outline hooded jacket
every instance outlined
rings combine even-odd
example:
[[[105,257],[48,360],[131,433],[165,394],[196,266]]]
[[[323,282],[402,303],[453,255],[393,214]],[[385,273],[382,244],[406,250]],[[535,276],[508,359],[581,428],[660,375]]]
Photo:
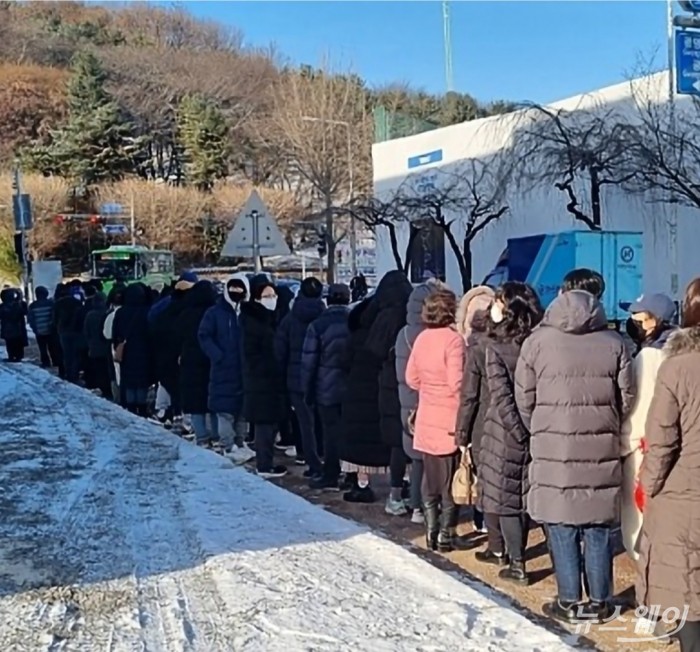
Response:
[[[583,525],[612,523],[619,518],[621,482],[620,437],[621,424],[633,405],[635,386],[631,358],[620,335],[608,329],[605,312],[600,302],[592,295],[583,291],[571,291],[561,295],[549,306],[542,323],[524,343],[515,375],[517,404],[524,423],[531,433],[531,463],[529,473],[530,487],[527,499],[528,513],[538,522],[554,524]]]
[[[491,400],[486,370],[486,347],[488,340],[486,332],[489,321],[489,316],[487,312],[474,312],[469,327],[469,333],[466,343],[467,347],[465,368],[460,391],[460,406],[457,416],[455,428],[457,444],[461,446],[471,445],[471,455],[478,474],[481,445],[484,429],[484,424],[486,412]]]
[[[49,298],[48,289],[40,285],[35,292],[37,299],[29,305],[28,312],[28,322],[33,332],[38,336],[46,336],[51,335],[54,331],[54,301]]]
[[[304,341],[301,362],[301,385],[305,396],[314,404],[327,407],[340,405],[346,386],[346,371],[344,364],[349,337],[348,320],[349,312],[347,306],[331,305],[316,318],[308,327]]]
[[[421,316],[424,299],[437,287],[432,283],[427,283],[418,286],[411,293],[408,300],[406,312],[406,324],[397,335],[395,345],[395,373],[398,384],[398,390],[401,413],[401,421],[403,428],[403,437],[402,441],[405,453],[413,459],[420,459],[421,455],[413,448],[413,437],[407,432],[407,425],[409,414],[418,407],[418,392],[410,387],[406,380],[406,370],[411,351],[418,336],[425,328]]]
[[[326,306],[321,298],[308,298],[300,295],[294,302],[292,308],[283,318],[276,332],[275,339],[275,352],[280,366],[284,371],[286,379],[287,391],[295,393],[303,393],[305,389],[302,383],[302,356],[307,330],[310,324],[324,312]]]
[[[18,291],[12,290],[8,290],[2,292],[2,302],[0,305],[0,336],[5,340],[21,340],[24,346],[28,345],[26,325],[26,305],[21,299]]]
[[[456,316],[456,324],[458,332],[463,336],[465,342],[468,342],[473,329],[472,322],[476,314],[487,311],[493,302],[495,295],[493,289],[488,286],[476,286],[467,292],[462,298],[459,304]]]
[[[97,293],[92,302],[92,309],[86,314],[84,325],[84,335],[88,349],[88,354],[90,358],[109,358],[110,354],[110,343],[103,337],[103,331],[104,321],[107,313],[106,296],[102,293]]]
[[[386,274],[380,281],[374,296],[375,303],[370,309],[376,312],[366,340],[365,347],[379,369],[379,385],[378,402],[382,439],[387,446],[398,448],[402,447],[403,427],[396,370],[396,357],[395,346],[397,335],[406,323],[406,313],[408,300],[413,288],[403,272],[395,270]]]
[[[642,605],[658,605],[662,611],[672,607],[678,608],[681,614],[688,606],[687,621],[700,621],[700,514],[700,402],[700,327],[681,329],[671,337],[665,347],[666,358],[659,369],[654,396],[647,416],[646,435],[648,449],[642,464],[640,480],[647,497],[641,536],[637,581],[637,602]]]
[[[341,416],[340,459],[356,466],[368,468],[383,468],[389,465],[390,449],[382,440],[379,424],[379,404],[378,406],[380,362],[366,347],[367,338],[377,314],[375,307],[376,298],[372,297],[365,300],[351,310],[348,321],[349,337],[345,365],[348,374],[346,388],[341,407]]]
[[[200,324],[198,332],[199,344],[210,362],[210,369],[208,393],[208,404],[210,412],[240,415],[243,400],[242,355],[242,338],[238,321],[237,308],[226,291],[218,299],[216,304],[207,310]]]
[[[185,293],[184,304],[175,324],[175,334],[179,347],[179,386],[182,411],[186,414],[206,414],[209,410],[210,360],[204,352],[198,336],[200,325],[205,314],[216,302],[217,296],[214,286],[208,281],[199,281]]]
[[[120,365],[120,376],[121,384],[126,388],[143,389],[147,388],[152,384],[153,376],[153,367],[152,350],[148,322],[149,298],[148,288],[140,282],[127,286],[125,291],[124,304],[115,314],[112,331],[112,339],[115,345],[124,342],[124,351],[122,361]]]

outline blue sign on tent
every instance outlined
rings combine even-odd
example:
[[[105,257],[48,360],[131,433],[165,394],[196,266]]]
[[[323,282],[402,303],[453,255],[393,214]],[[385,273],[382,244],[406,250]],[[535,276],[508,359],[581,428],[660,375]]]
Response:
[[[700,31],[678,30],[675,35],[676,65],[676,92],[679,94],[700,96]]]
[[[103,232],[108,235],[117,235],[124,234],[128,233],[129,229],[126,225],[122,224],[107,224],[102,227]]]
[[[439,149],[426,153],[408,158],[408,169],[412,169],[439,162],[443,160],[443,150]]]
[[[121,204],[113,202],[109,203],[105,203],[100,206],[100,214],[105,215],[109,215],[120,214],[123,212],[123,208]]]

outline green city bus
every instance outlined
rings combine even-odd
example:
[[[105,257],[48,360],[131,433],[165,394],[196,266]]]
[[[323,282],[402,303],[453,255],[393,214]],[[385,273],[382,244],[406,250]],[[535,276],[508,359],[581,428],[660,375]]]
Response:
[[[119,281],[127,284],[141,282],[153,288],[160,289],[171,282],[175,277],[174,256],[171,251],[163,250],[153,250],[143,246],[131,245],[113,245],[108,248],[91,252],[90,256],[91,270],[91,277],[102,281],[105,293],[110,291],[115,282]]]

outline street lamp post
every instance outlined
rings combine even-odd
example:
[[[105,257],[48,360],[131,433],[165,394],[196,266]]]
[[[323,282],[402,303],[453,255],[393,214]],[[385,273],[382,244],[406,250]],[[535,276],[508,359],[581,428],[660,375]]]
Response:
[[[349,203],[353,196],[354,188],[354,177],[352,151],[351,130],[351,126],[349,122],[341,120],[314,117],[310,116],[302,116],[302,121],[309,122],[317,122],[345,127],[347,139],[348,162],[349,189],[347,202]],[[356,230],[356,223],[354,215],[351,213],[350,245],[351,251],[351,267],[353,276],[357,276],[357,253]],[[330,237],[334,237],[331,232]]]

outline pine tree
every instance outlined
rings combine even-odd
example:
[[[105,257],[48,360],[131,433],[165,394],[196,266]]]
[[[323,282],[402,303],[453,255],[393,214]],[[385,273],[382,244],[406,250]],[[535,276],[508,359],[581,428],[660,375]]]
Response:
[[[210,102],[200,96],[192,95],[184,97],[180,104],[178,114],[178,137],[184,152],[184,158],[187,182],[204,191],[211,190],[216,179],[225,177],[228,172],[229,148],[229,132],[226,120],[220,110]]]
[[[117,180],[134,170],[134,160],[141,147],[140,139],[134,137],[131,123],[124,119],[118,105],[105,89],[106,74],[100,62],[91,52],[79,52],[72,61],[72,74],[68,86],[69,119],[65,125],[52,133],[51,143],[45,147],[35,147],[27,151],[25,157],[30,167],[47,174],[57,174],[83,186],[89,186],[104,181]]]

